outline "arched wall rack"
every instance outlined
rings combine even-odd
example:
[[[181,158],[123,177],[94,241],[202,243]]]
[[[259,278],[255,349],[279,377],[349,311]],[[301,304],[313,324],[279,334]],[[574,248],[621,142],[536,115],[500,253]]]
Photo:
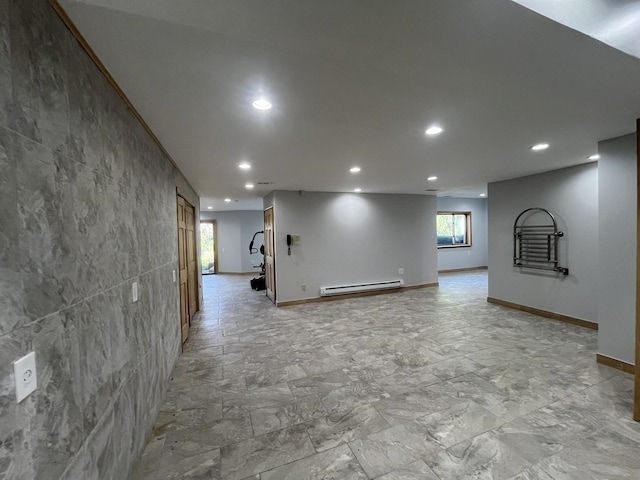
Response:
[[[565,275],[569,275],[569,269],[559,266],[558,255],[558,239],[564,236],[563,232],[558,230],[556,219],[548,210],[537,207],[524,210],[519,214],[514,223],[513,232],[513,266],[517,267],[551,271],[557,272]],[[533,223],[527,224],[527,220],[537,213],[542,213],[548,215],[548,223]]]

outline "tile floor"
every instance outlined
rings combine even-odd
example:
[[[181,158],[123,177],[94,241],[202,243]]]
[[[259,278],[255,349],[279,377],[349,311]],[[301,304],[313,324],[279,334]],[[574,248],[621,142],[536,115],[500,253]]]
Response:
[[[205,276],[205,306],[192,327],[190,339],[176,365],[171,386],[146,449],[132,478],[136,480],[189,479],[258,480],[355,479],[403,480],[472,479],[563,480],[640,479],[640,425],[631,421],[633,376],[595,364],[596,332],[486,303],[486,272],[441,276],[441,287],[378,296],[276,309],[263,295],[250,289],[247,276]]]

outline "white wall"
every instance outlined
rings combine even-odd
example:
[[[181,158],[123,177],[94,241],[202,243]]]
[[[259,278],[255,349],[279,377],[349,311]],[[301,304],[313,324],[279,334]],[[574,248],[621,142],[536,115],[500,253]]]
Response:
[[[263,208],[266,209],[266,208],[274,205],[274,192],[272,191],[263,197]]]
[[[226,211],[214,212],[202,211],[200,220],[217,220],[217,230],[218,268],[221,273],[231,273],[252,272],[259,273],[259,266],[263,259],[262,255],[258,254],[249,255],[249,244],[255,232],[264,229],[263,211]],[[263,235],[257,235],[254,247],[259,248],[263,241]]]
[[[637,229],[636,222],[637,201],[636,196],[636,135],[632,134],[599,143],[599,153],[601,157],[599,161],[599,269],[598,310],[600,319],[598,349],[601,354],[633,364],[635,363],[636,242]]]
[[[598,260],[598,170],[596,162],[512,180],[489,184],[488,223],[489,296],[494,298],[594,322],[598,322]],[[531,207],[542,207],[554,214],[565,236],[560,240],[559,254],[560,266],[569,267],[569,276],[513,267],[513,224],[519,212]]]
[[[437,282],[436,225],[436,198],[431,196],[335,193],[319,193],[284,191],[275,191],[273,196],[276,242],[276,297],[279,302],[318,297],[321,286],[367,281],[385,280],[403,277],[407,286]],[[291,247],[291,256],[287,255],[286,234],[301,235],[301,245]],[[398,273],[398,268],[404,268],[404,275]],[[301,291],[301,284],[306,284],[307,290]]]
[[[444,270],[465,268],[487,266],[488,262],[487,229],[487,199],[483,198],[437,198],[437,211],[450,211],[471,212],[471,219],[472,247],[443,248],[438,249],[438,270]]]

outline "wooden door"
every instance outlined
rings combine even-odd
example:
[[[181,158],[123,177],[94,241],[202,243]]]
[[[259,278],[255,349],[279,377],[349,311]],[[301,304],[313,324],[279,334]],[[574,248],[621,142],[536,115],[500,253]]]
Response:
[[[195,219],[195,208],[191,205],[185,202],[186,251],[187,269],[187,285],[189,305],[189,318],[191,319],[198,310],[198,278],[197,255]]]
[[[188,294],[187,246],[186,231],[186,201],[178,195],[177,199],[178,233],[178,255],[179,277],[180,313],[181,336],[183,344],[187,340],[189,333],[190,320]]]
[[[275,304],[276,298],[276,293],[274,251],[274,212],[273,207],[269,207],[264,212],[264,236],[265,258],[265,268],[266,294]]]

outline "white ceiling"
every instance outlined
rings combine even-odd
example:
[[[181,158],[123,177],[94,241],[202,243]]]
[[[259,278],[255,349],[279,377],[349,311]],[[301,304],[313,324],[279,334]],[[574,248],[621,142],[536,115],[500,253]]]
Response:
[[[360,186],[364,192],[429,194],[426,189],[438,189],[438,194],[475,196],[491,182],[582,163],[597,149],[597,141],[633,132],[640,113],[640,60],[508,0],[330,0],[61,0],[63,7],[201,196],[201,209],[261,209],[261,197],[273,189],[317,191],[349,191]],[[253,109],[250,102],[262,93],[270,98],[275,107],[266,113]],[[427,138],[423,130],[432,123],[442,124],[446,131],[436,138]],[[552,144],[546,152],[533,152],[528,148],[539,141]],[[275,183],[246,191],[246,181]],[[254,167],[247,173],[236,166],[247,159]],[[353,164],[363,168],[356,176],[347,171]],[[434,183],[425,180],[430,174],[440,177]],[[224,196],[235,200],[224,204]]]

